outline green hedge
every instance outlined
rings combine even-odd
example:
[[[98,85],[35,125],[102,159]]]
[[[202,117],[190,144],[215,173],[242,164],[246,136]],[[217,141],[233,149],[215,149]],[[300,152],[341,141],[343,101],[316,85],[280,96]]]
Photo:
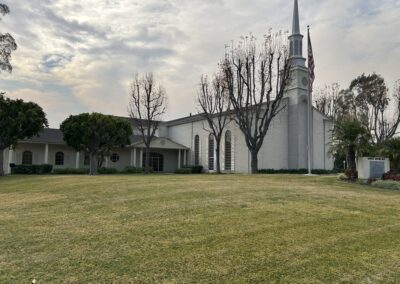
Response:
[[[98,171],[99,174],[106,174],[108,175],[113,174],[117,174],[119,173],[117,169],[113,168],[109,168],[101,167],[103,168],[99,168]]]
[[[77,168],[79,169],[73,168],[59,168],[53,170],[53,174],[60,175],[84,175],[89,174],[89,169],[87,168]]]
[[[49,174],[53,171],[53,166],[48,164],[44,164],[40,165],[14,165],[11,169],[11,173],[17,175],[36,175]]]
[[[307,174],[309,170],[305,169],[278,169],[280,170],[272,169],[260,169],[258,172],[261,174]],[[325,175],[331,174],[335,174],[338,173],[334,170],[314,169],[313,171],[312,169],[312,174]]]
[[[175,173],[178,174],[192,174],[192,169],[190,168],[180,168],[176,170]]]
[[[183,169],[190,169],[191,173],[194,174],[199,174],[203,172],[203,166],[199,165],[186,165],[180,168]]]
[[[144,172],[143,168],[139,167],[135,167],[127,166],[129,167],[125,167],[122,171],[123,174],[140,174]]]

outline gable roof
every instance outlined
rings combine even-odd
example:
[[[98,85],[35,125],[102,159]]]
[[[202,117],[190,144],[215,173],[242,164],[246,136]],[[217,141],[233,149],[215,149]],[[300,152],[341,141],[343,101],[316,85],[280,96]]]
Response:
[[[63,134],[61,130],[60,129],[44,128],[38,135],[31,138],[20,140],[19,143],[23,143],[42,144],[47,144],[66,145],[66,143],[63,138]],[[131,135],[130,139],[132,143],[136,143],[142,140],[142,137],[139,135]]]
[[[152,141],[150,145],[151,148],[166,149],[174,149],[178,150],[180,149],[185,150],[189,149],[187,147],[173,141],[168,138],[162,137],[155,137]],[[134,147],[145,148],[145,144],[141,141],[137,141],[139,142],[133,143],[130,145]]]
[[[31,138],[21,140],[19,143],[25,143],[44,144],[66,144],[63,138],[63,134],[60,129],[44,128],[38,135]]]

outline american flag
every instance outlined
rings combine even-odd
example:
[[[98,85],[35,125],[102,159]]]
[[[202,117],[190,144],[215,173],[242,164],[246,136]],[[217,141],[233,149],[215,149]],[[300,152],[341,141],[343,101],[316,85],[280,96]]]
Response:
[[[310,36],[310,32],[308,28],[308,69],[309,77],[310,91],[312,91],[315,78],[315,65],[313,53],[311,41]]]

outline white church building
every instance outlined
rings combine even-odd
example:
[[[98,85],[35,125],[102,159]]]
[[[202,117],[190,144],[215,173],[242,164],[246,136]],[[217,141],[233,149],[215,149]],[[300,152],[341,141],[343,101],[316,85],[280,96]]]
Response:
[[[293,62],[293,75],[291,84],[282,103],[287,107],[273,120],[263,145],[259,153],[259,169],[296,169],[307,168],[308,164],[308,143],[311,147],[311,164],[313,169],[324,169],[329,170],[333,168],[333,160],[328,153],[329,145],[333,124],[331,120],[316,110],[312,109],[312,124],[309,132],[308,114],[309,106],[308,101],[310,97],[308,89],[308,70],[306,66],[306,60],[303,56],[303,37],[300,31],[298,7],[297,0],[295,0],[292,34],[289,38],[291,47],[290,51]],[[208,123],[200,114],[161,123],[156,137],[151,145],[151,165],[156,172],[172,172],[185,165],[202,165],[206,172],[212,172],[216,169],[215,140],[208,130]],[[77,152],[64,142],[62,132],[58,129],[44,129],[39,136],[20,141],[14,149],[6,149],[4,155],[4,168],[10,173],[10,164],[51,164],[56,168],[83,168],[89,166],[88,158],[82,153]],[[224,172],[241,173],[251,173],[251,158],[245,142],[244,136],[235,122],[231,121],[226,127],[221,144],[221,168]],[[113,151],[112,155],[105,160],[103,166],[121,170],[128,166],[142,167],[144,163],[144,146],[138,133],[134,132],[131,141],[131,145]]]

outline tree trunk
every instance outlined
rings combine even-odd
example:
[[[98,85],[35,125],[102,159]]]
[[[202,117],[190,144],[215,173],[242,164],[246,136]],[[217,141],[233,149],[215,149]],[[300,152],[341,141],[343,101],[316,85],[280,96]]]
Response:
[[[251,151],[251,174],[257,174],[258,172],[258,152],[256,151]]]
[[[146,146],[145,153],[145,174],[149,174],[150,170],[150,147],[148,146]]]
[[[98,170],[97,154],[90,153],[90,173],[88,174],[93,175],[97,175],[98,173],[97,168]]]
[[[4,149],[0,149],[0,176],[4,176],[5,174],[3,166],[4,162]]]
[[[349,149],[348,154],[347,152],[347,157],[346,157],[348,165],[348,169],[350,170],[350,175],[349,177],[351,181],[355,181],[357,178],[356,174],[357,170],[356,161],[356,151],[353,149]]]
[[[216,138],[216,172],[217,174],[221,174],[220,159],[220,140],[217,140]]]

